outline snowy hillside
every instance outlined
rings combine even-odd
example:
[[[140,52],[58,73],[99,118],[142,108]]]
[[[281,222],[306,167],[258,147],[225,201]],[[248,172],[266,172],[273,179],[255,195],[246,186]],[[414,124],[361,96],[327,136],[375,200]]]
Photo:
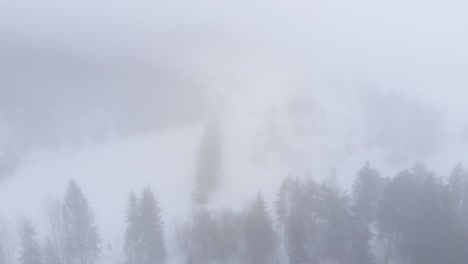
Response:
[[[88,198],[94,210],[104,246],[111,244],[114,249],[121,250],[124,226],[124,215],[127,198],[131,189],[140,192],[142,188],[148,185],[154,190],[164,213],[164,219],[166,223],[173,223],[190,212],[190,195],[192,191],[194,156],[199,143],[199,125],[177,129],[170,129],[149,134],[121,139],[112,139],[100,145],[91,145],[82,147],[79,151],[63,150],[56,152],[39,151],[32,153],[22,167],[18,169],[15,175],[2,183],[0,187],[0,200],[10,202],[2,202],[1,212],[3,219],[7,218],[8,227],[14,234],[17,227],[13,224],[18,217],[28,217],[40,224],[41,236],[48,230],[45,211],[47,200],[51,198],[63,198],[68,181],[72,178],[82,187],[83,191]]]

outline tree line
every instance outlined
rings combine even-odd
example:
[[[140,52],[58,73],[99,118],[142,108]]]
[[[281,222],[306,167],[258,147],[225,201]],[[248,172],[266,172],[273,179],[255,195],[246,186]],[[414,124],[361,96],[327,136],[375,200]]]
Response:
[[[284,263],[297,264],[308,263],[365,264],[390,263],[413,264],[468,263],[468,177],[468,173],[460,166],[456,166],[448,176],[442,177],[427,169],[424,164],[419,163],[408,169],[403,170],[393,177],[384,177],[367,162],[357,173],[353,184],[349,191],[340,190],[332,177],[330,181],[320,182],[308,177],[291,176],[284,179],[279,187],[275,200],[270,207],[260,192],[241,210],[212,210],[204,203],[198,203],[199,197],[194,197],[194,206],[190,218],[176,225],[172,239],[176,248],[178,262],[191,264],[212,263]],[[37,232],[31,220],[21,221],[19,230],[20,244],[18,264],[97,264],[103,247],[90,204],[77,184],[72,180],[69,184],[63,201],[52,202],[47,210],[52,230],[44,242],[39,241]],[[148,186],[140,193],[130,192],[127,204],[122,263],[129,264],[165,263],[168,257],[167,243],[162,211],[152,190]],[[0,243],[0,264],[12,264],[11,258],[7,258],[3,239]]]

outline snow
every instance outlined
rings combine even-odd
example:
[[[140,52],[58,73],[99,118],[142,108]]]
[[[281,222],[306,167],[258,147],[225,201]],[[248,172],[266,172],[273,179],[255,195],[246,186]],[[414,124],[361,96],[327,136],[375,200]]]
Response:
[[[42,240],[48,234],[48,227],[45,206],[52,199],[62,199],[68,182],[72,177],[79,184],[94,210],[97,224],[103,240],[103,261],[115,263],[120,259],[125,225],[125,211],[129,192],[133,189],[138,193],[148,184],[153,190],[163,213],[169,255],[175,264],[174,226],[186,220],[192,211],[191,195],[193,190],[196,163],[200,138],[206,123],[202,120],[193,124],[125,137],[111,137],[102,142],[84,142],[79,148],[62,146],[59,150],[35,150],[22,160],[21,167],[9,178],[0,183],[0,229],[8,229],[9,233],[16,233],[15,221],[20,217],[31,218],[38,227]],[[317,180],[322,180],[329,176],[331,167],[335,166],[338,180],[343,188],[349,187],[356,172],[368,158],[386,176],[391,176],[405,167],[385,163],[386,149],[366,148],[364,140],[367,131],[359,109],[353,99],[341,100],[332,92],[328,94],[302,90],[293,91],[271,90],[266,88],[255,93],[239,92],[229,94],[220,111],[223,129],[223,177],[220,188],[208,205],[212,208],[228,208],[240,209],[260,191],[264,194],[271,214],[273,213],[272,202],[283,178],[289,175],[310,176]],[[429,167],[445,175],[453,165],[465,156],[466,150],[455,136],[441,145],[438,153],[425,159]],[[314,108],[301,112],[291,112],[290,101],[311,97]],[[411,166],[419,157],[410,157],[406,166]]]
[[[196,151],[198,147],[200,134],[200,124],[186,127],[161,131],[132,137],[111,139],[103,144],[83,146],[79,151],[61,149],[57,152],[43,150],[32,153],[14,175],[0,185],[0,200],[10,202],[3,202],[0,211],[12,226],[17,217],[30,217],[39,228],[41,237],[44,238],[48,230],[45,208],[47,201],[53,198],[63,198],[68,181],[73,178],[79,185],[92,206],[103,242],[103,258],[115,258],[121,248],[124,228],[125,210],[129,193],[132,189],[138,193],[147,185],[153,189],[163,212],[164,221],[168,224],[166,230],[171,231],[171,223],[190,212],[190,195],[192,191]],[[107,250],[108,244],[112,245],[112,250]]]

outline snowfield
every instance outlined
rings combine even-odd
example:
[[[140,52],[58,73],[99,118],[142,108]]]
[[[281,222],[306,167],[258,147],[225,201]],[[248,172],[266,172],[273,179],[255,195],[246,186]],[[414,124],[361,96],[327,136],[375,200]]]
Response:
[[[2,202],[1,214],[4,225],[15,237],[17,228],[14,222],[20,217],[31,218],[38,227],[41,239],[45,237],[49,231],[45,207],[50,199],[62,199],[69,180],[73,178],[80,186],[92,206],[103,242],[102,260],[110,259],[114,264],[121,251],[125,224],[125,210],[129,193],[132,189],[138,193],[147,185],[153,189],[162,209],[166,228],[169,250],[171,249],[171,225],[190,213],[191,197],[194,175],[195,157],[199,142],[200,126],[195,125],[178,129],[169,129],[153,133],[120,139],[111,139],[99,145],[90,144],[83,146],[77,151],[70,149],[62,149],[57,152],[49,151],[39,151],[32,153],[14,175],[0,185],[0,199],[7,202]]]

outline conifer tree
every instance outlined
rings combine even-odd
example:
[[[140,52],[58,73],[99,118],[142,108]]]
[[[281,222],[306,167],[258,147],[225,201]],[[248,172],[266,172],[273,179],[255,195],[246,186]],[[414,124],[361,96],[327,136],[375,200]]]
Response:
[[[272,221],[267,211],[265,202],[262,195],[258,193],[256,198],[249,209],[246,213],[245,229],[244,235],[245,257],[246,263],[255,264],[262,264],[271,263],[274,261],[276,248],[276,235],[273,228]]]
[[[369,162],[366,162],[365,166],[359,171],[353,185],[352,194],[352,198],[353,228],[352,232],[353,239],[351,251],[351,263],[358,264],[366,264],[375,262],[371,251],[370,242],[373,239],[371,229],[373,224],[376,219],[378,205],[380,201],[382,180],[378,171],[371,167]]]
[[[314,208],[316,197],[316,185],[314,181],[310,180],[305,183],[298,178],[287,177],[283,182],[278,193],[278,198],[275,204],[278,217],[278,221],[283,230],[284,236],[284,242],[289,263],[293,264],[300,263],[304,263],[310,261],[312,255],[316,255],[311,245],[313,241],[310,237],[313,232],[315,227],[314,218]]]
[[[350,224],[351,220],[350,205],[349,207],[350,198],[346,193],[341,195],[331,190],[328,197],[324,201],[329,204],[327,218],[328,216],[328,227],[325,233],[325,256],[339,263],[347,263],[346,259],[348,255],[348,249],[351,236],[350,231],[351,229]]]
[[[211,212],[203,206],[195,213],[193,226],[192,228],[191,247],[192,245],[193,254],[192,254],[194,263],[207,263],[216,262],[220,261],[220,242],[221,240],[219,230],[219,225],[212,212]]]
[[[448,189],[451,201],[450,201],[456,213],[457,217],[460,217],[462,213],[462,208],[464,192],[464,186],[467,181],[467,177],[466,173],[460,164],[453,169],[448,179]]]
[[[126,259],[125,264],[137,264],[141,262],[141,251],[139,247],[140,245],[141,232],[142,228],[139,223],[140,219],[140,210],[137,197],[132,190],[129,197],[128,204],[126,214],[126,219],[127,227],[125,232],[124,251]]]
[[[141,230],[141,235],[138,246],[141,251],[141,264],[147,264],[164,263],[166,258],[166,251],[164,237],[164,229],[161,215],[161,211],[151,189],[148,187],[143,190],[141,199],[139,205],[140,212],[139,215],[140,218],[139,222]]]
[[[66,193],[64,204],[64,222],[65,240],[66,262],[69,263],[92,264],[97,262],[101,251],[100,246],[101,239],[100,238],[97,227],[95,224],[94,215],[88,201],[84,196],[81,190],[74,180],[70,180]]]

